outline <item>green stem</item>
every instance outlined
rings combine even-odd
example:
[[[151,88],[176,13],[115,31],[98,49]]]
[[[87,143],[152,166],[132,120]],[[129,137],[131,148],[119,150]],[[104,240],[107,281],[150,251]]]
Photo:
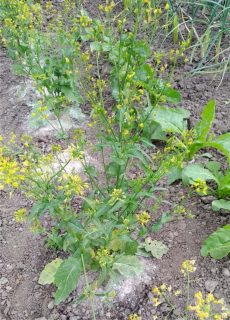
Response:
[[[88,281],[86,270],[84,261],[84,257],[82,253],[81,256],[82,263],[84,274],[86,284],[87,290],[90,294],[90,299],[92,312],[93,320],[96,320],[95,312],[93,304],[93,298],[90,291],[90,287]]]

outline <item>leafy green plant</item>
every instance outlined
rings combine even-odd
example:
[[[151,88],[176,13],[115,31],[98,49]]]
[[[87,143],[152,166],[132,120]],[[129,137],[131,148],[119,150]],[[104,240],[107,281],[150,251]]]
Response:
[[[221,259],[226,256],[230,253],[230,225],[226,225],[223,227],[218,229],[207,238],[202,246],[201,250],[201,254],[202,256],[206,256],[210,255],[212,258],[217,259]]]
[[[20,48],[23,35],[27,44],[25,52],[20,52],[18,62],[34,80],[42,95],[40,112],[47,111],[42,104],[47,103],[48,108],[60,121],[60,112],[71,102],[86,101],[91,109],[91,121],[89,125],[94,131],[95,140],[93,144],[88,141],[84,130],[78,128],[67,141],[69,147],[64,151],[60,145],[53,145],[50,152],[45,153],[35,146],[29,137],[24,136],[18,145],[13,137],[8,144],[1,142],[0,157],[0,188],[8,190],[19,189],[34,202],[30,208],[21,208],[14,214],[17,222],[30,221],[33,232],[43,233],[49,246],[66,252],[68,258],[51,261],[44,269],[39,280],[42,284],[54,283],[57,287],[55,298],[56,303],[63,302],[77,286],[80,276],[84,275],[86,288],[79,299],[89,298],[98,293],[98,288],[109,278],[113,281],[118,281],[122,276],[137,275],[142,271],[142,265],[137,256],[140,252],[159,258],[168,251],[165,245],[154,240],[145,240],[149,231],[159,228],[166,220],[166,216],[156,223],[152,223],[152,213],[148,206],[147,199],[156,202],[162,189],[158,184],[169,172],[172,167],[180,168],[202,147],[214,145],[227,154],[228,148],[227,138],[223,135],[216,138],[208,136],[211,122],[214,116],[214,102],[210,102],[204,110],[200,123],[192,130],[187,130],[186,123],[189,113],[184,109],[172,106],[180,101],[180,94],[168,83],[159,78],[154,66],[149,63],[152,52],[148,42],[139,39],[139,34],[143,27],[143,14],[147,14],[142,0],[124,1],[124,10],[120,13],[119,20],[110,18],[115,5],[112,0],[101,7],[102,19],[91,19],[85,10],[77,11],[76,16],[69,15],[72,9],[71,1],[65,0],[63,5],[64,17],[69,17],[69,23],[63,31],[63,20],[53,21],[47,28],[53,32],[47,32],[46,26],[32,24],[31,34],[27,30],[33,16],[30,10],[34,9],[33,2],[12,2],[12,7],[3,14],[3,30],[8,48],[14,52]],[[157,139],[167,140],[164,150],[157,150],[153,142]],[[28,22],[21,24],[19,10],[22,6],[28,15]],[[90,284],[87,275],[88,270],[97,271],[98,278]],[[133,31],[127,31],[127,17],[133,12]],[[99,167],[89,161],[88,155],[93,155],[101,161]],[[10,25],[17,18],[20,32],[16,31],[14,24],[6,28],[10,14]],[[82,166],[82,174],[73,169],[76,163]],[[47,216],[52,221],[51,225],[42,223]],[[5,8],[9,8],[9,3],[2,2]],[[33,49],[38,46],[39,54]],[[12,34],[12,28],[16,33]]]

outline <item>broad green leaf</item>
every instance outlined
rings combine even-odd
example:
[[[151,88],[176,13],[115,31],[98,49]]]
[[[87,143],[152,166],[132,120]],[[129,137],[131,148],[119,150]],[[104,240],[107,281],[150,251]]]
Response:
[[[182,177],[182,169],[179,167],[172,167],[170,170],[169,174],[167,175],[168,179],[168,183],[171,184],[176,181],[181,179]]]
[[[155,123],[151,124],[153,125],[153,130],[151,134],[151,139],[154,140],[159,140],[166,141],[167,139],[167,137],[165,133],[162,129],[160,125],[161,124]],[[155,126],[155,130],[154,128]]]
[[[228,169],[226,173],[220,177],[219,176],[218,186],[218,190],[217,190],[219,198],[225,198],[230,196],[230,169]]]
[[[222,209],[230,211],[230,201],[222,199],[218,200],[216,200],[212,202],[212,208],[214,211],[218,211]]]
[[[133,49],[133,50],[138,56],[143,58],[146,59],[151,55],[151,50],[149,46],[146,42],[142,41],[136,41],[134,46]]]
[[[205,141],[206,141],[208,133],[209,133],[211,126],[215,116],[215,102],[214,100],[210,100],[206,106],[205,106],[201,115],[201,119],[198,123],[195,128],[197,135],[198,140]]]
[[[162,93],[162,94],[166,96],[168,102],[175,103],[179,103],[181,101],[181,97],[180,93],[176,90],[172,88],[166,86],[163,90]]]
[[[127,254],[128,255],[135,255],[137,251],[138,246],[138,242],[130,238],[129,236],[125,235],[119,235],[116,237],[114,237],[110,243],[109,248],[110,248],[114,251],[119,251],[119,250],[123,253]]]
[[[221,168],[221,164],[219,162],[215,161],[210,161],[206,164],[206,168],[210,170],[215,176],[218,176],[220,168]]]
[[[143,268],[142,264],[139,259],[135,256],[132,256],[129,255],[125,256],[121,256],[113,265],[113,270],[117,271],[122,275],[127,277],[139,275],[143,270]]]
[[[68,259],[62,262],[57,271],[54,278],[54,282],[57,286],[58,288],[55,294],[55,303],[58,304],[66,299],[69,295],[76,287],[81,274],[82,269],[82,265],[78,258],[70,257]]]
[[[202,180],[206,181],[207,180],[212,180],[217,181],[216,177],[210,171],[199,164],[191,164],[184,168],[183,172],[182,173],[182,179],[184,184],[187,184],[192,183],[199,178]]]
[[[217,149],[221,151],[227,158],[230,163],[230,133],[226,133],[224,134],[223,134],[214,139],[210,142],[208,142],[208,145]]]
[[[144,247],[147,252],[151,252],[152,256],[158,259],[162,258],[162,256],[168,252],[168,247],[164,244],[161,242],[156,240],[152,240],[147,238],[145,242]]]
[[[204,256],[210,255],[212,258],[217,259],[221,259],[226,256],[230,253],[230,225],[223,226],[225,227],[220,228],[212,234],[207,238],[202,246],[201,251],[201,255]]]
[[[166,132],[177,133],[181,133],[186,127],[185,119],[189,118],[190,112],[182,108],[171,108],[164,106],[159,106],[154,109],[153,116],[153,120],[157,122],[161,126],[162,130]]]
[[[42,285],[50,284],[54,283],[54,277],[57,271],[57,270],[63,261],[62,259],[58,258],[54,259],[54,260],[47,264],[41,273],[39,278],[38,283]]]

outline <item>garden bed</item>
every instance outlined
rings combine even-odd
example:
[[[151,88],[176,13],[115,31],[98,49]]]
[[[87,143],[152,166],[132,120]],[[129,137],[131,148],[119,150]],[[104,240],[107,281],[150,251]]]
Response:
[[[125,281],[117,288],[117,296],[109,301],[94,300],[96,319],[127,320],[130,314],[138,314],[142,320],[149,320],[156,316],[160,319],[180,319],[180,314],[184,312],[185,296],[179,296],[172,311],[165,302],[156,308],[152,300],[153,294],[151,289],[164,283],[174,290],[185,290],[184,278],[180,271],[182,261],[191,259],[196,261],[196,272],[192,275],[191,294],[200,290],[213,293],[217,298],[224,298],[226,304],[230,303],[230,265],[229,256],[219,260],[215,260],[208,257],[201,257],[200,252],[201,246],[206,238],[219,227],[229,223],[229,216],[225,213],[214,212],[211,207],[212,197],[201,197],[193,193],[192,197],[186,199],[184,205],[187,212],[191,212],[194,217],[190,219],[182,219],[168,223],[159,232],[148,235],[153,239],[159,240],[168,246],[169,250],[161,259],[147,258],[141,258],[144,265],[144,273],[136,278]],[[88,301],[77,303],[75,301],[79,291],[74,291],[67,300],[58,305],[54,305],[54,286],[42,286],[38,284],[39,275],[47,263],[59,256],[59,252],[46,248],[43,237],[32,235],[29,225],[16,222],[13,213],[21,207],[31,207],[31,202],[25,199],[18,190],[12,197],[4,191],[0,191],[0,299],[0,320],[91,320],[92,316],[90,305]],[[52,143],[56,141],[51,131],[47,134],[31,131],[28,124],[28,116],[31,110],[30,104],[34,101],[36,94],[30,87],[29,82],[23,83],[22,78],[14,75],[11,70],[11,62],[4,49],[0,50],[0,132],[5,139],[13,132],[19,137],[23,134],[30,134],[42,150],[49,150]],[[220,76],[214,79],[212,75],[197,75],[191,78],[188,72],[194,65],[185,65],[176,69],[173,83],[173,87],[179,90],[183,98],[181,105],[191,112],[190,121],[193,126],[198,120],[204,105],[211,99],[216,99],[216,118],[212,129],[215,134],[221,134],[229,131],[230,117],[230,103],[229,86],[230,76],[227,72],[220,85]],[[171,203],[179,203],[188,193],[188,187],[183,187],[180,182],[176,182],[168,188],[167,194],[165,199]],[[90,116],[90,110],[86,107],[86,116],[82,122],[73,121],[73,126],[84,128],[93,144],[95,137],[95,129],[89,128]],[[25,96],[18,97],[18,90],[23,86],[29,87]],[[160,207],[159,215],[170,210],[166,202]],[[219,160],[225,165],[220,153],[215,153],[214,159]],[[94,5],[89,3],[89,11],[94,11]],[[91,159],[96,163],[101,160]]]

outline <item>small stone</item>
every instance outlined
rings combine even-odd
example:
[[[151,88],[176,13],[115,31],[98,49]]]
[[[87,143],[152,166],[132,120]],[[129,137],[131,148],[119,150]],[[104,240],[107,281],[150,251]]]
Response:
[[[223,268],[222,273],[225,277],[230,277],[230,273],[229,269],[225,268]]]
[[[210,203],[216,199],[214,196],[203,196],[205,197],[201,197],[201,201],[205,204],[209,204]]]
[[[4,285],[8,283],[8,279],[4,277],[3,277],[1,278],[0,279],[0,285]]]
[[[207,280],[205,283],[205,287],[208,292],[213,293],[218,285],[218,281],[214,280]]]
[[[49,310],[52,310],[54,307],[54,302],[52,301],[50,301],[47,307],[48,307]]]
[[[42,317],[34,319],[35,320],[48,320],[44,317]]]

